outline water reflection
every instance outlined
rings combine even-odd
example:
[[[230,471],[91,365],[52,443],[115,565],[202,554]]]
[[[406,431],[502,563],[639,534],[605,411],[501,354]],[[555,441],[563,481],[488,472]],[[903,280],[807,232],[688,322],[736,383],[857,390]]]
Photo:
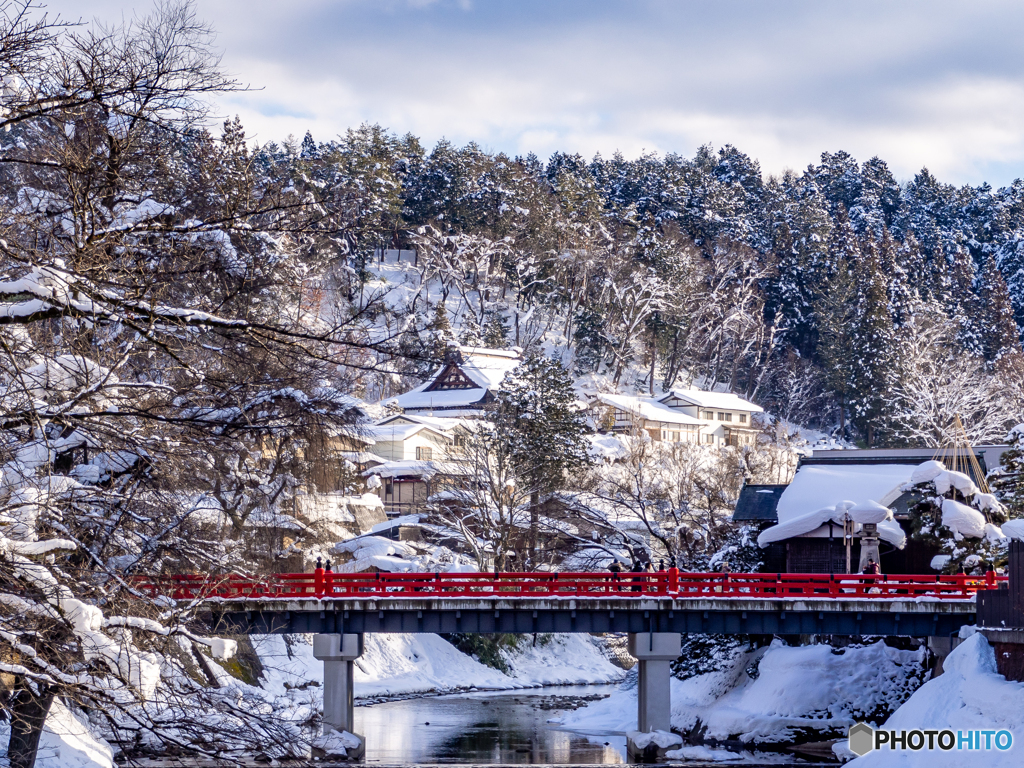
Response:
[[[622,735],[583,736],[558,729],[547,719],[561,717],[569,697],[610,694],[614,686],[563,686],[515,692],[478,692],[438,697],[389,702],[356,708],[355,727],[366,739],[366,762],[390,764],[428,763],[457,763],[588,764],[625,763],[625,739]]]

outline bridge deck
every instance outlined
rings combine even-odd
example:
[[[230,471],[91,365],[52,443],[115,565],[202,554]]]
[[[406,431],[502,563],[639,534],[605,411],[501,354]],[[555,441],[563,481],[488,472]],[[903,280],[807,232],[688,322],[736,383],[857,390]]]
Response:
[[[694,574],[672,570],[656,573],[381,573],[337,574],[319,569],[311,574],[277,574],[258,579],[232,575],[220,577],[177,576],[142,579],[136,584],[143,592],[196,602],[215,616],[220,631],[244,633],[307,633],[420,632],[447,633],[665,632],[751,634],[947,635],[975,621],[975,593],[997,587],[1002,578],[992,575],[869,576],[856,574]]]

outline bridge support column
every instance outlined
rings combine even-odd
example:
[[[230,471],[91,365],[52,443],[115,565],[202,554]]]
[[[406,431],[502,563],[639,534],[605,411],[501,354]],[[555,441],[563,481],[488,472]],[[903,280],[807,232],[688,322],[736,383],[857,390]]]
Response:
[[[637,633],[628,635],[628,652],[638,659],[639,682],[638,701],[638,730],[640,734],[656,731],[670,732],[671,699],[670,688],[671,671],[669,664],[680,656],[681,638],[680,633]],[[655,740],[635,738],[631,734],[627,736],[627,752],[632,760],[647,762],[663,760],[665,751],[682,743],[678,736],[672,739],[666,737]],[[661,745],[658,741],[667,742]]]
[[[313,639],[313,649],[314,657],[324,662],[323,733],[325,737],[334,732],[347,732],[354,735],[354,710],[353,663],[363,652],[363,634],[316,634]],[[360,759],[365,749],[360,736],[358,749],[346,748],[349,759]]]

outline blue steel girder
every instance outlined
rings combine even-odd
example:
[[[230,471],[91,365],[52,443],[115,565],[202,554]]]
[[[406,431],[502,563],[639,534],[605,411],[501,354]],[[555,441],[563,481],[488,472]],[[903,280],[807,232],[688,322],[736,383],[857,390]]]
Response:
[[[786,635],[809,634],[844,635],[923,636],[948,635],[976,621],[974,601],[895,602],[871,600],[762,601],[698,600],[529,600],[371,600],[245,601],[213,602],[208,605],[218,633],[257,634],[402,632],[409,633],[535,633],[678,632],[696,634],[743,634]]]

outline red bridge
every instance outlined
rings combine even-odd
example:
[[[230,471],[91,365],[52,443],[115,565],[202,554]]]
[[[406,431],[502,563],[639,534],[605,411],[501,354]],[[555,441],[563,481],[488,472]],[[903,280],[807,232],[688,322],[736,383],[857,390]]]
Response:
[[[782,598],[904,600],[925,597],[943,600],[971,600],[978,590],[995,588],[1007,578],[988,571],[984,576],[955,575],[894,575],[751,573],[685,573],[675,569],[654,573],[426,573],[337,573],[317,568],[313,573],[273,574],[262,577],[181,575],[139,578],[135,586],[150,596],[165,596],[179,601],[216,598],[224,600],[365,599],[389,599],[443,597],[494,598],[502,599],[555,597],[608,598],[778,599]]]
[[[209,614],[215,631],[244,634],[314,633],[314,656],[324,662],[324,730],[353,730],[353,662],[362,652],[364,632],[488,633],[629,632],[629,649],[639,662],[638,730],[669,730],[670,662],[680,654],[680,633],[765,635],[898,635],[943,640],[976,619],[975,594],[998,587],[1005,579],[990,572],[982,577],[962,575],[918,575],[683,573],[674,569],[656,573],[338,573],[317,569],[314,573],[270,575],[258,578],[234,575],[142,577],[135,584],[143,593],[192,602]]]

